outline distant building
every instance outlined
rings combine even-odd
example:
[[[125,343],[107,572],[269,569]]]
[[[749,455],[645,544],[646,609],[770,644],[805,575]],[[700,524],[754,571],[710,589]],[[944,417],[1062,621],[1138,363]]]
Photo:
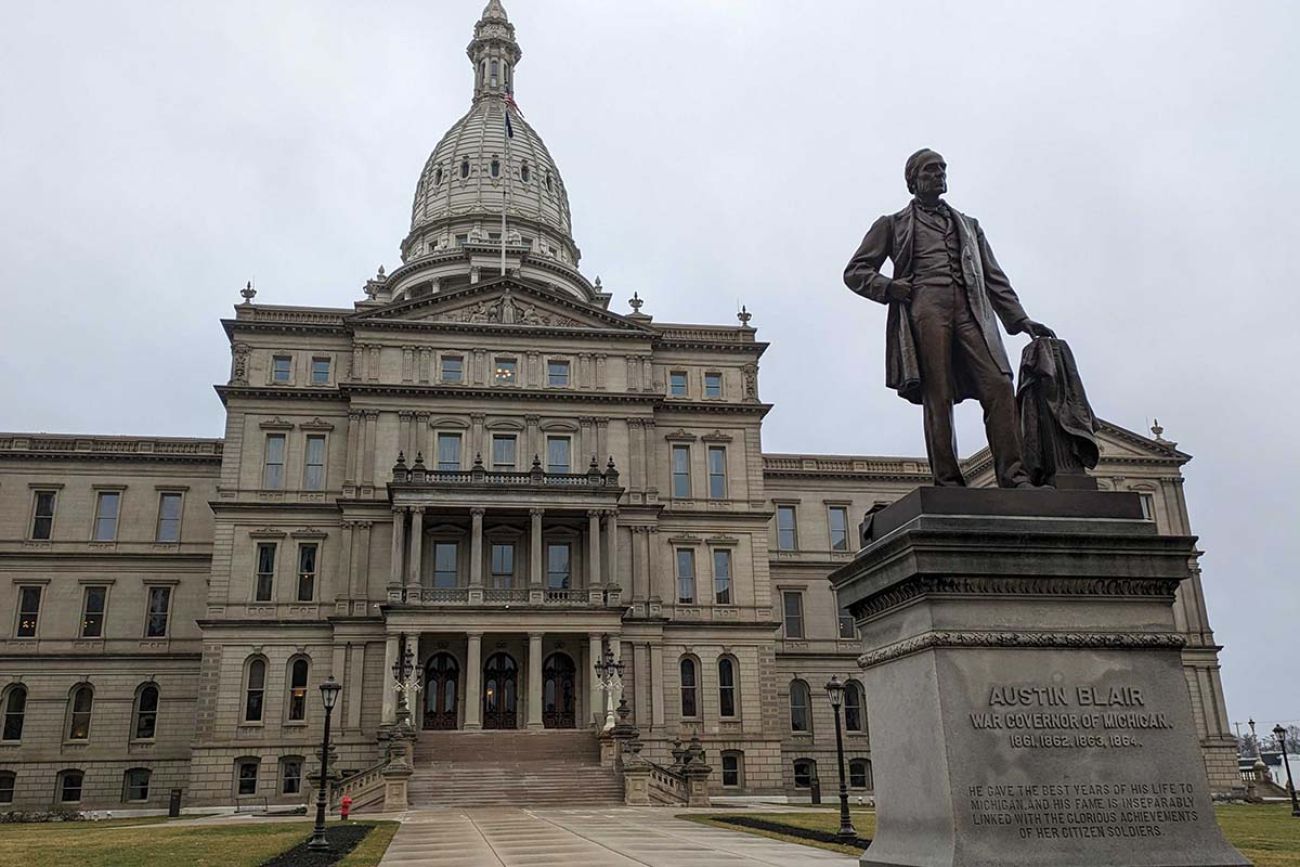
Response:
[[[613,313],[610,296],[580,273],[565,184],[542,140],[517,110],[505,121],[520,51],[500,2],[491,0],[469,45],[474,98],[420,171],[400,267],[374,278],[351,309],[240,304],[224,324],[233,355],[229,380],[216,388],[228,414],[220,439],[0,433],[0,571],[0,714],[0,809],[163,807],[170,788],[184,788],[188,805],[303,801],[323,719],[317,685],[331,674],[345,687],[333,720],[340,769],[374,767],[397,708],[391,673],[402,635],[409,636],[423,681],[413,721],[429,744],[446,731],[595,730],[605,713],[592,668],[606,641],[625,666],[623,690],[651,760],[667,764],[673,738],[700,735],[717,793],[805,795],[812,778],[834,776],[833,720],[822,686],[832,674],[854,675],[859,647],[851,621],[838,611],[825,576],[857,551],[856,525],[865,510],[928,482],[924,458],[762,453],[758,363],[766,347],[749,325],[664,324],[641,312]],[[1190,458],[1167,442],[1106,425],[1097,475],[1104,489],[1138,491],[1161,532],[1190,534],[1180,468]],[[1186,643],[1184,672],[1213,788],[1240,787],[1199,572],[1174,607]],[[851,679],[846,716],[851,793],[872,790],[868,706],[891,698],[867,694]],[[991,484],[987,453],[970,461],[968,476]]]

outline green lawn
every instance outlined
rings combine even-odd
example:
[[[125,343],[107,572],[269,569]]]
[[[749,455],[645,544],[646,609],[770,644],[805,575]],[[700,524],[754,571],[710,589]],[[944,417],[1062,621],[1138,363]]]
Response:
[[[167,827],[164,820],[114,820],[97,822],[0,825],[0,867],[254,867],[306,839],[312,832],[312,822],[258,822],[192,827]],[[340,863],[341,867],[375,867],[397,829],[397,823],[382,822]]]
[[[1227,839],[1259,867],[1300,867],[1300,818],[1291,817],[1289,805],[1228,805],[1215,808],[1217,817]],[[859,850],[832,844],[821,844],[799,838],[713,821],[722,816],[746,816],[794,826],[835,832],[839,826],[838,808],[776,813],[763,812],[700,814],[681,816],[697,822],[852,854],[857,854]],[[854,825],[860,836],[870,838],[876,829],[874,811],[854,810],[852,815]]]

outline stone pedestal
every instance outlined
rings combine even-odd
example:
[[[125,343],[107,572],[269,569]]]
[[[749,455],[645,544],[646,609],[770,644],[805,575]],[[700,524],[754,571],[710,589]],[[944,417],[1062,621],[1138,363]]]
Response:
[[[964,865],[1083,865],[1219,867],[1249,863],[1223,840],[1216,823],[1180,657],[1183,639],[1175,630],[1171,602],[1194,553],[1194,538],[1158,536],[1152,523],[1142,520],[1138,495],[1087,491],[1013,491],[922,488],[873,516],[872,537],[856,559],[831,575],[841,605],[853,612],[865,647],[860,659],[869,712],[878,830],[861,863],[878,867]]]

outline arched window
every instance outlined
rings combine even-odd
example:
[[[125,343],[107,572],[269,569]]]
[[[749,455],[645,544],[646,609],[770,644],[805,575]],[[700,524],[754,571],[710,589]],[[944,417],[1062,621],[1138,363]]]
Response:
[[[81,801],[84,776],[83,771],[76,769],[66,769],[58,773],[56,784],[56,793],[58,801],[62,803],[76,803]]]
[[[499,159],[495,158],[490,161],[490,171],[491,177],[496,178],[500,176],[501,164]]]
[[[861,685],[853,680],[849,680],[846,685],[844,696],[844,719],[845,729],[850,732],[866,732],[865,704]]]
[[[521,161],[520,175],[521,179],[524,183],[528,183],[530,179],[530,171],[529,166],[526,160]]]
[[[718,662],[719,688],[719,700],[720,716],[725,718],[737,716],[735,661],[729,657],[721,657]]]
[[[134,734],[134,738],[138,740],[149,740],[155,738],[159,699],[159,690],[155,684],[149,683],[141,687],[138,691],[136,700]]]
[[[790,708],[791,730],[795,732],[812,732],[810,692],[807,683],[801,680],[791,681],[790,690]]]
[[[245,704],[243,718],[245,722],[261,722],[263,718],[266,671],[266,661],[261,658],[254,658],[249,662],[246,673]]]
[[[468,178],[470,173],[470,164],[468,159],[463,159],[460,168],[460,177],[464,179]]]
[[[290,666],[288,706],[288,721],[305,721],[306,717],[309,670],[309,661],[304,658],[298,658],[293,661]]]
[[[794,761],[794,784],[796,788],[809,788],[817,778],[816,767],[816,761],[811,759],[798,759]]]
[[[496,87],[498,82],[499,68],[499,62],[496,60],[492,60],[490,65],[491,75],[490,83],[492,87]]]
[[[16,685],[11,687],[5,695],[3,706],[4,714],[2,731],[0,731],[0,740],[7,741],[17,741],[21,740],[25,715],[25,708],[27,697],[27,689],[21,685]]]
[[[849,762],[849,784],[850,788],[874,789],[872,766],[870,759],[854,759]]]
[[[12,804],[14,797],[14,791],[16,783],[16,774],[12,771],[0,771],[0,804]]]
[[[688,718],[698,717],[698,683],[696,662],[691,658],[681,658],[680,668],[681,716]]]
[[[124,775],[122,800],[126,802],[134,802],[147,801],[149,797],[149,783],[151,775],[151,770],[144,768],[135,768],[125,771]]]
[[[89,736],[93,704],[93,688],[87,684],[83,684],[74,688],[71,697],[71,710],[68,731],[68,740],[87,740]]]

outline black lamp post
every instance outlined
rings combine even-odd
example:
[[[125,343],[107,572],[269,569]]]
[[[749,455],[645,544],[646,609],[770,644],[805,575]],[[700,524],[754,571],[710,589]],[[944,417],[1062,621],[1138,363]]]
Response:
[[[1300,817],[1300,802],[1298,802],[1290,768],[1285,738],[1286,730],[1280,723],[1272,730],[1278,743],[1286,770],[1293,817]]]
[[[326,714],[324,724],[321,754],[320,784],[318,793],[316,819],[313,838],[308,844],[308,849],[316,851],[330,851],[330,846],[325,836],[325,822],[327,803],[327,769],[331,718],[333,709],[342,688],[332,675],[320,687],[323,702]]]
[[[834,711],[839,785],[840,817],[840,827],[836,835],[838,840],[851,842],[857,840],[857,834],[851,820],[848,803],[848,795],[846,785],[841,723],[841,708],[844,698],[845,686],[839,679],[837,675],[833,675],[830,681],[826,684],[825,689]]]

